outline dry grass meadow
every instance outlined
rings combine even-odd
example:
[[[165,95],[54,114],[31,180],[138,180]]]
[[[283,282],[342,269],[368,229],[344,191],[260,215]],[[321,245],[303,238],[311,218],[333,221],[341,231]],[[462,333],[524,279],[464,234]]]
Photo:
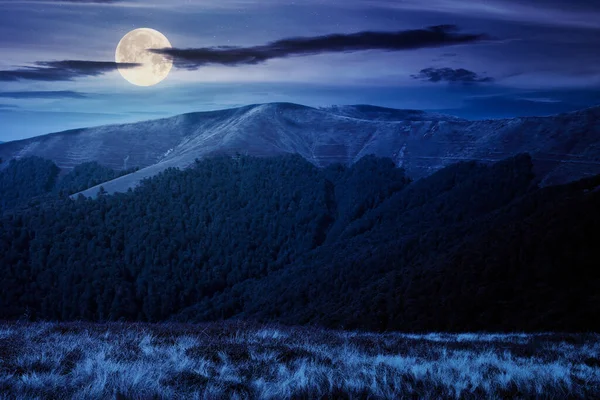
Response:
[[[342,332],[306,327],[290,327],[234,322],[193,325],[177,324],[105,323],[5,322],[0,324],[0,399],[344,399],[458,398],[462,399],[529,398],[600,398],[600,334],[419,334]]]

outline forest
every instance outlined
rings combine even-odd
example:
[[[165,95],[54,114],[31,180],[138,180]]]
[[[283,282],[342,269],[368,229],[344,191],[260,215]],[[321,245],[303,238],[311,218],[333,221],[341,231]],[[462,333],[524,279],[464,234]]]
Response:
[[[186,170],[168,169],[124,193],[72,199],[67,196],[131,171],[111,171],[97,163],[86,163],[66,173],[47,160],[33,157],[6,162],[0,173],[0,319],[176,322],[199,322],[234,319],[378,331],[597,331],[600,327],[599,267],[600,175],[561,186],[538,187],[530,156],[524,153],[496,163],[459,162],[414,182],[389,159],[366,156],[351,166],[336,165],[320,169],[297,155],[268,158],[219,156],[202,159]]]

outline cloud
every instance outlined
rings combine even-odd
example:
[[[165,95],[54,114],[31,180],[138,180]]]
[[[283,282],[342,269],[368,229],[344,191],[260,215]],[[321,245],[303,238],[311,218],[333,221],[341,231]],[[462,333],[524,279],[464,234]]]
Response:
[[[470,17],[522,22],[530,22],[550,26],[569,26],[596,29],[600,28],[600,14],[596,0],[492,0],[483,1],[463,0],[431,0],[427,1],[417,0],[369,0],[368,6],[396,10],[424,11],[428,12],[452,14]],[[361,0],[357,0],[358,4],[367,4]]]
[[[55,2],[82,3],[98,3],[105,4],[118,3],[122,1],[123,0],[39,0],[37,1],[50,2]]]
[[[143,9],[170,9],[174,5],[170,2],[166,5],[164,1],[156,0],[69,0],[0,0],[0,7],[9,6],[23,7],[34,6],[48,6],[49,8],[55,6],[54,10],[60,9],[63,13],[66,8],[91,7],[124,8]],[[179,2],[179,5],[190,5],[189,0],[186,4],[182,2],[186,0],[172,0]],[[50,9],[45,9],[43,13],[48,13],[54,11]]]
[[[124,2],[124,0],[31,0],[25,2],[32,3],[56,3],[61,4],[59,3],[80,4],[116,4]],[[22,0],[5,0],[0,3],[11,3],[23,2]]]
[[[383,32],[365,31],[352,34],[335,34],[312,37],[298,37],[279,40],[264,45],[249,47],[241,47],[227,46],[186,49],[171,48],[163,49],[150,49],[151,52],[168,56],[173,59],[177,67],[193,70],[205,65],[214,64],[231,66],[259,64],[268,60],[293,56],[312,55],[335,52],[352,52],[366,50],[380,50],[395,51],[433,47],[440,47],[477,42],[491,38],[484,34],[470,34],[458,33],[458,27],[451,25],[440,25],[422,29],[408,30],[392,32]]]
[[[427,68],[421,70],[419,74],[415,75],[411,75],[412,78],[431,82],[446,82],[453,83],[472,84],[493,82],[494,79],[490,77],[480,77],[477,73],[461,68],[457,69],[449,68]]]
[[[519,97],[521,98],[516,98],[525,101],[541,103],[561,103],[562,101],[557,99],[541,97]]]
[[[47,81],[69,81],[81,77],[96,76],[121,68],[134,68],[141,64],[94,61],[70,60],[62,61],[45,61],[36,62],[34,67],[26,66],[11,70],[0,70],[0,81],[17,81],[24,80]]]
[[[23,91],[19,92],[0,92],[0,98],[25,99],[46,99],[63,98],[80,99],[88,97],[86,94],[80,92],[70,91]]]

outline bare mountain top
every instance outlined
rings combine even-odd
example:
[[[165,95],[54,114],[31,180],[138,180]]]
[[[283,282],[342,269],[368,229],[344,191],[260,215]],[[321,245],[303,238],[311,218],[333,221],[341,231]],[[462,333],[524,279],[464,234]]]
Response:
[[[338,162],[349,165],[367,154],[389,157],[399,166],[405,167],[409,176],[419,178],[458,160],[494,161],[522,152],[529,152],[533,158],[542,184],[560,183],[600,173],[600,107],[548,117],[532,117],[496,120],[470,121],[450,116],[414,110],[400,110],[364,105],[315,108],[289,103],[269,103],[215,111],[185,114],[174,117],[129,124],[111,125],[54,133],[0,145],[0,157],[6,160],[31,155],[52,159],[60,168],[69,169],[82,162],[95,161],[115,169],[121,169],[139,166],[141,170],[102,185],[108,192],[123,191],[135,186],[142,178],[149,177],[169,167],[185,168],[197,158],[220,153],[231,154],[240,153],[263,156],[297,153],[319,167]],[[96,194],[98,187],[83,192],[87,195]]]

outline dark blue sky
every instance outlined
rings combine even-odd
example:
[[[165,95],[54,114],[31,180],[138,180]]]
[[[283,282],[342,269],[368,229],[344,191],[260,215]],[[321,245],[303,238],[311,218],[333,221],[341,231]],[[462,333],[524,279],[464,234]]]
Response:
[[[595,0],[427,0],[169,0],[21,1],[0,0],[0,142],[66,129],[168,116],[187,112],[217,109],[256,103],[286,101],[315,106],[365,103],[392,107],[438,110],[468,118],[492,118],[527,115],[546,115],[600,104],[600,7]],[[113,65],[116,45],[128,31],[145,26],[161,31],[173,44],[175,65],[167,79],[154,87],[137,87],[124,80]],[[215,46],[236,46],[230,50]]]

